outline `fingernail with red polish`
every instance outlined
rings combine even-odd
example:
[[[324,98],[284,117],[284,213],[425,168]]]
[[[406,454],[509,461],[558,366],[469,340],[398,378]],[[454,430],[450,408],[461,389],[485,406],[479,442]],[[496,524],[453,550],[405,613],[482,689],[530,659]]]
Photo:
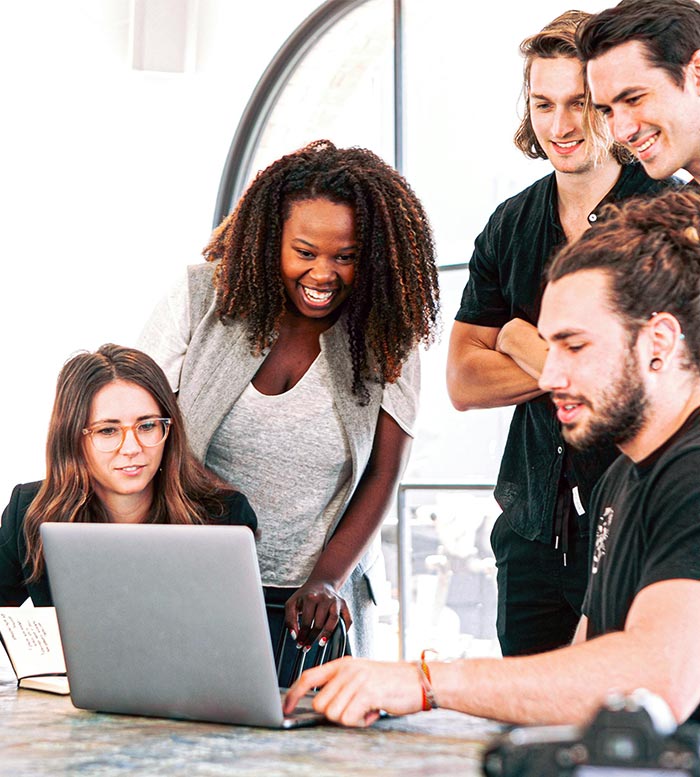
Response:
[[[328,641],[326,637],[322,637],[319,641],[319,645],[320,647],[324,647]]]

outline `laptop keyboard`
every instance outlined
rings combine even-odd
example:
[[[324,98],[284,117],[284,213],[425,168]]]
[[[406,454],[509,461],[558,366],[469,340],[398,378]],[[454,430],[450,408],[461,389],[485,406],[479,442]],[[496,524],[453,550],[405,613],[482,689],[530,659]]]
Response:
[[[325,719],[323,715],[315,711],[312,705],[314,694],[310,692],[299,700],[293,712],[284,716],[284,728],[293,728],[301,726],[306,726],[315,724]],[[286,690],[280,689],[280,696],[283,703],[286,694]]]
[[[299,712],[314,712],[313,707],[313,699],[315,695],[314,693],[308,693],[301,698],[298,702],[294,712],[292,713],[291,717],[295,716]],[[283,704],[288,689],[280,689],[280,697]]]

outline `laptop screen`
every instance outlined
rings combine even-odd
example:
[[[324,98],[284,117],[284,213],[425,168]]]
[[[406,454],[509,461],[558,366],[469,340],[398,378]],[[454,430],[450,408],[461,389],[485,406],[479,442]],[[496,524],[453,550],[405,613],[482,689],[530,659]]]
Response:
[[[227,526],[60,523],[46,523],[41,527],[50,584],[59,623],[73,702],[77,707],[103,711],[276,727],[284,724],[253,535],[247,527]]]

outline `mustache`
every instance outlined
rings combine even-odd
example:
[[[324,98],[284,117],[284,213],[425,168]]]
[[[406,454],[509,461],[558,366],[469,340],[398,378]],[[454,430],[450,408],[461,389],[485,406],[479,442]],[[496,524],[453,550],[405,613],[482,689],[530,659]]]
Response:
[[[559,392],[551,392],[550,397],[553,403],[566,404],[580,404],[591,407],[591,403],[583,396],[579,395],[572,395]]]

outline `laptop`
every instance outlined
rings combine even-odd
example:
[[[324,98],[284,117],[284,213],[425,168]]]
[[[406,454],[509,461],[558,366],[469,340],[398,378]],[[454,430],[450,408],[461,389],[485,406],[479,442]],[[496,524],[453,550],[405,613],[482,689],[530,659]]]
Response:
[[[47,568],[62,641],[72,700],[76,707],[98,711],[287,729],[326,720],[309,707],[285,718],[276,672],[253,535],[247,527],[227,526],[59,523],[46,522],[40,527]]]

